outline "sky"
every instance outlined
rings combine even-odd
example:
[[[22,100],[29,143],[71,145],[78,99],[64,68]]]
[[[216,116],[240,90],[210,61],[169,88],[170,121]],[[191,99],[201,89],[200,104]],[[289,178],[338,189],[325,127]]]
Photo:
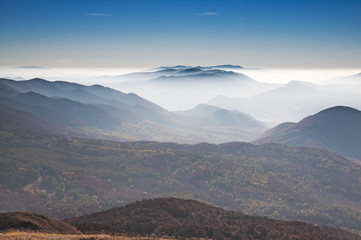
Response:
[[[361,68],[361,0],[207,0],[49,0],[0,0],[0,66],[32,66],[78,68],[144,68],[176,64],[195,65],[235,64],[247,67],[276,68],[320,68],[324,69],[347,68]]]

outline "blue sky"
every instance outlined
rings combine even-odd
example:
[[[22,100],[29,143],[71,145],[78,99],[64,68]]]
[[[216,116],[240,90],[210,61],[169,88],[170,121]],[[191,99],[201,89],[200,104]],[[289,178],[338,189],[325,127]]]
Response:
[[[200,0],[66,0],[0,0],[0,65],[5,66],[87,67],[152,67],[162,65],[187,64],[192,65],[237,64],[249,67],[278,68],[361,68],[361,0],[282,0],[278,1],[246,0],[230,1]]]

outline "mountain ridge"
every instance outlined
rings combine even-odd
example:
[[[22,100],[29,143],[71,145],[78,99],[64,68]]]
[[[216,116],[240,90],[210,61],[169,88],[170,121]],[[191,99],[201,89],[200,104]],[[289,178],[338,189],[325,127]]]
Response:
[[[224,142],[228,139],[237,140],[249,140],[264,131],[267,128],[254,119],[237,117],[232,115],[224,116],[226,121],[233,122],[233,124],[223,125],[214,116],[199,116],[186,117],[171,112],[133,93],[124,93],[110,88],[97,85],[88,86],[62,81],[51,82],[40,78],[36,78],[31,80],[17,81],[6,79],[0,79],[0,95],[3,105],[35,115],[40,119],[56,124],[62,130],[58,129],[60,134],[85,136],[111,140],[150,140],[167,141],[190,142],[190,143],[208,141]],[[258,124],[253,124],[252,128],[247,128],[251,121]]]
[[[311,146],[321,147],[329,149],[343,155],[361,160],[361,128],[359,124],[361,121],[361,111],[354,108],[342,106],[337,106],[320,111],[316,114],[307,117],[297,123],[287,123],[276,127],[267,131],[253,143],[260,144],[268,142],[276,142],[290,145]]]
[[[341,105],[350,106],[356,108],[360,108],[360,96],[356,90],[356,89],[348,87],[342,87],[331,85],[322,86],[313,83],[293,80],[279,87],[248,97],[228,97],[221,94],[213,98],[206,103],[227,109],[235,109],[249,114],[263,121],[281,123],[287,121],[301,121],[305,116],[311,115],[324,109],[332,107],[336,105]]]

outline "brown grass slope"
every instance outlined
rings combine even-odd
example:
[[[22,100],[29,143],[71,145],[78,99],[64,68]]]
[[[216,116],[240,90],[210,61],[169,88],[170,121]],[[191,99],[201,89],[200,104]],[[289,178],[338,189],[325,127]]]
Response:
[[[114,236],[102,234],[91,235],[87,234],[75,234],[77,235],[69,234],[56,234],[52,233],[30,232],[7,232],[5,233],[0,233],[0,240],[168,240],[173,238],[169,238],[147,237],[140,237],[118,236]]]
[[[0,232],[17,231],[30,231],[50,233],[69,234],[80,234],[80,232],[74,227],[62,221],[49,218],[42,215],[30,212],[10,212],[6,213],[0,213]]]
[[[132,234],[145,235],[154,234],[158,236],[169,236],[189,238],[192,237],[201,238],[224,239],[331,239],[361,239],[359,236],[340,230],[324,226],[319,226],[297,221],[285,221],[275,220],[263,217],[258,217],[246,215],[238,212],[228,211],[193,200],[189,200],[170,198],[161,198],[157,199],[138,201],[135,203],[75,218],[65,219],[64,221],[76,227],[81,231],[85,233],[103,233],[119,235],[120,234]]]

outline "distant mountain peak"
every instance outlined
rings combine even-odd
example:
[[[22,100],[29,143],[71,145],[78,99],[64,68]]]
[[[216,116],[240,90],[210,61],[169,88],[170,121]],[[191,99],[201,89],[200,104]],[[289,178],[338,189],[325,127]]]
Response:
[[[222,65],[203,66],[190,66],[184,65],[166,66],[162,66],[154,69],[164,70],[167,69],[167,70],[171,69],[178,70],[194,68],[201,69],[245,69],[245,68],[239,65],[225,64],[220,64]]]
[[[27,81],[35,81],[44,82],[48,82],[50,81],[40,78],[36,77],[38,78],[33,78]]]
[[[313,83],[304,81],[296,80],[292,80],[288,82],[287,85],[288,86],[316,86]]]
[[[39,66],[34,65],[30,66],[18,66],[15,68],[20,69],[44,69],[44,67],[43,66]]]
[[[239,65],[225,64],[223,65],[216,65],[211,67],[218,68],[222,68],[237,69],[243,69],[245,68]]]
[[[344,106],[340,105],[338,106],[336,106],[328,108],[319,112],[318,114],[321,114],[327,112],[336,112],[340,111],[355,112],[360,112],[360,111],[354,108],[348,106]]]
[[[202,104],[198,104],[195,108],[194,106],[194,109],[198,109],[206,107],[217,109],[221,109],[222,108],[218,107],[208,104],[200,103]]]
[[[173,66],[162,66],[155,69],[174,69],[178,70],[188,68],[192,68],[192,66],[180,65],[177,65]]]
[[[190,68],[185,69],[179,72],[183,73],[188,73],[199,72],[203,71],[201,67],[192,67]]]
[[[198,105],[193,108],[193,109],[182,111],[178,111],[177,113],[184,115],[204,116],[211,114],[218,110],[223,109],[218,107],[206,104],[198,104]]]
[[[179,70],[180,69],[170,68],[164,68],[166,69],[161,69],[155,72],[158,73],[169,73],[178,72]]]

